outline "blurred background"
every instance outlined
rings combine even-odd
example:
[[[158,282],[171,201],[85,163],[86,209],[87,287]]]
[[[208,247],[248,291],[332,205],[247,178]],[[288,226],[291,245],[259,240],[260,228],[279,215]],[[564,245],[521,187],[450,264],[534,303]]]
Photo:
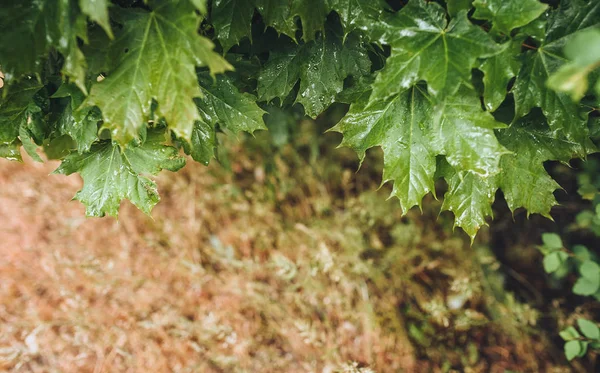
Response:
[[[0,159],[0,370],[16,372],[491,372],[592,372],[599,368],[594,351],[570,363],[565,359],[560,331],[580,317],[598,320],[599,303],[572,293],[573,274],[551,277],[543,271],[542,233],[558,232],[566,242],[587,245],[593,257],[599,252],[598,238],[589,231],[594,228],[593,201],[598,185],[598,157],[572,165],[548,164],[548,169],[565,190],[556,193],[562,205],[553,209],[553,221],[519,211],[512,215],[499,192],[494,208],[495,221],[481,231],[473,244],[460,229],[453,230],[453,215],[439,212],[442,203],[428,195],[421,211],[414,209],[403,215],[396,200],[388,200],[391,186],[381,184],[382,155],[378,149],[371,150],[361,168],[353,151],[336,148],[341,136],[323,132],[333,124],[343,108],[334,108],[314,122],[302,119],[301,113],[269,108],[269,132],[257,132],[255,137],[221,137],[218,158],[208,168],[191,161],[178,173],[163,172],[157,179],[161,201],[148,217],[127,202],[122,204],[119,218],[86,218],[83,205],[71,199],[82,184],[78,176],[49,175],[57,166],[57,162],[35,163],[28,157],[23,164]],[[580,196],[581,187],[588,188],[588,200]],[[440,183],[437,196],[442,196],[446,186]]]

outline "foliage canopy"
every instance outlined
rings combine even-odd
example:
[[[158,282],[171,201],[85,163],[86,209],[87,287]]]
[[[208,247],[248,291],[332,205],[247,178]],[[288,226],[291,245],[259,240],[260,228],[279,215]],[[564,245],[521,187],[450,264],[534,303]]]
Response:
[[[117,215],[120,201],[127,198],[146,213],[159,201],[155,184],[147,177],[165,169],[174,171],[185,165],[178,148],[205,165],[214,157],[218,131],[233,134],[263,129],[268,107],[302,105],[307,116],[315,118],[336,102],[350,104],[349,111],[332,130],[343,133],[343,144],[355,150],[362,162],[367,149],[380,146],[384,153],[383,182],[390,182],[404,212],[420,204],[425,194],[435,193],[434,182],[443,177],[448,185],[442,208],[454,212],[457,224],[472,237],[492,214],[491,204],[500,188],[511,210],[520,208],[549,217],[559,185],[545,172],[545,160],[566,162],[597,150],[590,138],[590,126],[596,125],[600,93],[600,2],[593,0],[540,1],[536,0],[468,0],[388,2],[381,0],[211,0],[113,0],[5,0],[0,15],[0,70],[5,74],[0,103],[0,156],[19,161],[21,146],[38,161],[37,147],[41,146],[48,157],[64,161],[56,173],[81,173],[85,187],[76,195],[91,216]]]

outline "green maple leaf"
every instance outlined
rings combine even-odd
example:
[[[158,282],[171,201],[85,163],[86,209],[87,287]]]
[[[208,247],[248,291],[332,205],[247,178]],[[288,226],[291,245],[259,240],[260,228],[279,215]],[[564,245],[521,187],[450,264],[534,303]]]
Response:
[[[108,10],[109,0],[79,0],[79,4],[82,12],[88,16],[92,20],[98,23],[104,30],[108,36],[112,39],[113,37],[112,31],[110,25]]]
[[[241,131],[252,133],[257,130],[266,129],[263,119],[265,112],[256,103],[256,97],[248,93],[241,93],[228,76],[222,75],[214,79],[206,72],[202,72],[198,76],[203,96],[195,100],[202,119],[195,122],[190,143],[183,143],[185,152],[191,155],[193,159],[206,165],[213,158],[216,145],[215,130],[216,124],[220,124],[225,131],[235,134]]]
[[[535,50],[526,51],[522,66],[517,76],[513,90],[515,101],[515,113],[516,119],[524,116],[535,107],[540,107],[545,115],[552,130],[561,132],[570,139],[583,143],[587,136],[587,128],[585,119],[580,115],[578,107],[567,94],[555,92],[546,85],[549,76],[560,69],[567,61],[564,56],[563,51],[564,46],[571,41],[574,33],[580,30],[600,25],[600,2],[563,1],[558,11],[553,12],[549,18],[546,37],[542,44]]]
[[[274,28],[278,33],[282,33],[294,39],[296,38],[297,24],[294,18],[290,13],[291,9],[290,5],[288,1],[272,0],[256,0],[256,6],[266,25]]]
[[[479,68],[484,74],[483,80],[484,86],[484,102],[486,109],[492,112],[496,110],[504,100],[508,92],[507,86],[509,82],[518,72],[520,64],[516,57],[520,53],[521,43],[519,40],[509,42],[502,52],[483,61]]]
[[[517,37],[525,36],[530,37],[536,42],[541,43],[545,40],[546,35],[546,31],[548,19],[548,15],[551,12],[546,12],[536,19],[528,24],[518,29]]]
[[[123,199],[127,199],[148,215],[159,200],[156,184],[145,175],[155,175],[163,169],[177,171],[185,165],[185,159],[179,156],[176,148],[163,145],[165,132],[158,130],[148,132],[148,137],[142,145],[136,146],[129,146],[125,149],[110,141],[94,144],[89,153],[71,153],[63,161],[55,173],[69,175],[76,172],[80,174],[84,182],[83,188],[75,195],[75,199],[81,201],[86,207],[86,216],[102,216],[106,214],[117,217],[120,203]]]
[[[110,70],[109,63],[109,48],[113,42],[106,33],[99,28],[90,28],[88,31],[88,38],[87,43],[81,46],[82,51],[86,57],[87,67],[87,73],[89,77],[97,78]]]
[[[383,182],[393,181],[393,189],[392,194],[399,199],[402,210],[406,212],[415,205],[421,206],[422,198],[428,193],[434,190],[434,176],[436,169],[436,154],[431,146],[431,126],[432,104],[423,88],[415,86],[387,101],[380,100],[369,104],[363,103],[354,103],[345,117],[332,130],[342,133],[344,137],[340,146],[347,146],[356,151],[361,161],[364,159],[366,150],[372,147],[381,146],[384,154]]]
[[[258,77],[258,94],[260,100],[270,101],[275,98],[280,98],[281,103],[290,92],[296,83],[300,80],[299,92],[296,101],[303,105],[307,114],[314,118],[334,102],[337,94],[343,90],[345,78],[352,75],[358,77],[370,73],[370,61],[359,37],[355,34],[350,34],[344,39],[342,30],[331,26],[326,31],[326,35],[322,36],[311,42],[290,48],[282,52],[273,52]]]
[[[575,34],[570,42],[566,44],[564,50],[565,56],[572,61],[562,66],[559,70],[549,77],[548,86],[556,91],[568,93],[575,102],[581,100],[588,90],[588,75],[596,69],[600,67],[600,29],[594,28],[581,31]],[[600,98],[600,79],[596,85],[596,93]]]
[[[323,32],[326,19],[331,10],[331,6],[328,1],[296,0],[285,1],[273,0],[215,0],[211,16],[212,23],[215,27],[217,37],[220,41],[225,51],[227,51],[245,37],[251,38],[251,22],[255,8],[259,11],[265,24],[296,40],[296,34],[298,27],[295,17],[299,17],[302,25],[303,40],[307,42],[315,39],[317,32]],[[351,10],[363,10],[344,3],[349,0],[335,0],[340,6],[345,5],[349,6]],[[347,19],[352,26],[356,23],[356,17],[350,16]],[[350,0],[354,3],[362,3],[362,0]]]
[[[549,6],[536,0],[476,0],[472,3],[476,10],[472,18],[491,21],[493,25],[492,31],[498,31],[507,35],[515,28],[525,26],[540,16]]]
[[[486,32],[470,23],[465,11],[461,11],[448,23],[444,9],[438,4],[433,2],[427,3],[423,0],[412,0],[397,13],[384,17],[382,22],[375,26],[379,40],[391,46],[392,50],[391,55],[386,61],[386,65],[375,81],[373,95],[377,98],[386,98],[403,90],[420,80],[425,80],[432,95],[441,97],[456,93],[461,83],[469,83],[471,78],[471,69],[475,67],[477,58],[490,57],[502,51],[502,47],[496,44]]]
[[[388,100],[379,100],[353,104],[348,113],[332,130],[341,132],[344,137],[341,145],[350,147],[356,151],[362,161],[368,148],[380,145],[384,152],[384,182],[394,181],[393,195],[399,198],[403,211],[420,204],[424,195],[433,190],[434,176],[436,169],[436,155],[444,154],[452,166],[461,172],[468,171],[484,179],[500,173],[499,163],[502,156],[509,152],[495,138],[494,129],[505,127],[489,114],[481,110],[480,103],[474,93],[465,88],[452,98],[448,98],[444,103],[435,105],[423,87],[415,86]]]
[[[35,162],[43,162],[41,158],[37,153],[37,146],[42,144],[43,140],[48,132],[48,128],[44,119],[44,114],[41,106],[46,106],[44,96],[45,92],[42,90],[37,93],[33,96],[20,120],[18,134],[23,147]]]
[[[353,34],[347,36],[343,43],[341,34],[334,35],[333,31],[316,40],[311,46],[308,57],[300,73],[300,87],[296,101],[303,105],[307,114],[313,119],[335,101],[335,96],[343,90],[344,79],[349,76],[360,76],[370,73],[370,63],[368,56],[357,35]]]
[[[101,82],[94,84],[86,101],[87,105],[96,105],[101,109],[104,121],[103,127],[110,129],[113,139],[123,145],[138,137],[140,131],[149,118],[152,99],[157,101],[156,115],[165,119],[169,127],[180,137],[190,140],[195,121],[201,119],[192,98],[202,96],[194,71],[196,66],[208,66],[212,73],[219,73],[232,68],[224,59],[212,51],[213,44],[207,39],[197,34],[197,30],[200,20],[193,5],[186,0],[162,3],[151,11],[129,10],[121,10],[123,28],[114,41],[109,51],[113,63],[107,77]]]
[[[336,100],[337,102],[349,104],[358,104],[362,102],[368,102],[369,98],[372,93],[372,85],[375,78],[371,75],[366,75],[359,78],[353,80],[353,84],[349,87],[344,88],[344,90],[337,95]]]
[[[385,1],[381,0],[330,0],[330,5],[332,9],[338,13],[346,34],[347,34],[354,30],[359,29],[367,32],[372,26],[382,16],[383,12],[389,9],[389,7]]]
[[[456,16],[460,11],[464,10],[468,11],[471,8],[473,0],[446,0],[446,1],[448,12],[451,16]]]
[[[533,113],[519,120],[506,129],[497,131],[500,142],[508,148],[516,150],[518,149],[530,153],[535,157],[531,159],[540,161],[553,160],[559,161],[567,164],[572,158],[576,157],[583,158],[587,155],[596,151],[596,148],[588,137],[583,143],[577,142],[569,139],[563,135],[553,132],[546,122],[542,117]]]
[[[253,0],[214,0],[211,15],[211,20],[215,28],[217,37],[223,47],[223,51],[227,51],[233,46],[239,43],[240,40],[245,37],[251,37],[251,20],[254,13],[255,5]]]
[[[328,1],[298,0],[290,0],[290,16],[292,17],[299,16],[302,26],[302,34],[303,40],[307,42],[315,39],[317,32],[323,32],[325,28],[325,23],[327,16],[331,10]]]
[[[432,145],[438,154],[444,154],[449,164],[460,172],[468,170],[483,177],[494,175],[500,171],[499,163],[502,156],[509,153],[498,141],[494,133],[494,129],[507,127],[502,123],[496,121],[492,115],[482,110],[479,99],[471,89],[464,87],[456,94],[437,104],[433,112],[433,118]]]
[[[265,65],[258,75],[258,87],[257,89],[259,100],[264,101],[270,101],[276,98],[280,98],[280,105],[300,78],[302,69],[303,69],[307,59],[307,48],[304,44],[300,46],[286,49],[282,51],[274,51],[270,53],[269,58]]]
[[[423,196],[433,190],[434,176],[436,169],[436,155],[444,154],[448,162],[440,172],[449,183],[449,190],[445,197],[443,208],[452,211],[456,218],[455,225],[460,226],[473,238],[480,227],[486,223],[486,217],[491,215],[491,206],[498,186],[497,182],[500,171],[500,160],[510,152],[500,144],[493,130],[506,127],[487,112],[483,111],[478,97],[472,89],[463,86],[455,95],[435,104],[422,88],[414,87],[388,100],[374,99],[372,94],[369,103],[353,104],[345,118],[331,130],[343,132],[344,138],[342,144],[354,148],[362,162],[367,149],[374,146],[382,146],[384,153],[384,181],[394,180],[393,194],[399,198],[403,211],[420,204]],[[367,97],[362,94],[357,97]]]
[[[332,9],[337,12],[343,25],[345,34],[348,34],[354,30],[359,29],[366,31],[379,19],[383,12],[389,8],[385,1],[379,0],[333,0],[323,1],[301,0],[284,1],[276,0],[255,0],[256,6],[263,18],[266,25],[271,27],[295,40],[298,27],[294,17],[299,16],[303,31],[303,41],[313,40],[318,32],[323,32],[326,19]]]
[[[534,213],[538,213],[546,217],[551,218],[550,213],[551,208],[557,204],[556,200],[554,196],[554,191],[560,188],[560,185],[549,176],[543,166],[543,163],[538,160],[532,160],[532,154],[528,152],[523,152],[519,149],[518,153],[504,157],[501,162],[501,166],[503,170],[499,178],[499,183],[509,207],[514,212],[517,208],[522,207],[527,210],[527,215]]]
[[[514,154],[502,157],[500,164],[502,171],[499,177],[499,184],[503,191],[509,207],[513,211],[520,207],[524,207],[528,214],[537,213],[550,218],[550,209],[557,204],[553,192],[561,187],[548,175],[542,163],[548,160],[555,160],[567,163],[575,156],[582,157],[595,150],[593,143],[588,139],[582,144],[568,139],[563,135],[552,131],[541,117],[529,116],[528,117],[513,123],[510,128],[498,131],[498,136],[501,143]]]
[[[21,144],[19,140],[15,140],[14,142],[8,143],[0,143],[0,158],[4,158],[13,161],[22,161],[21,153],[19,149]]]
[[[448,190],[445,194],[442,209],[450,211],[455,215],[455,226],[461,227],[473,240],[477,232],[482,226],[487,225],[486,218],[493,216],[491,205],[494,201],[497,188],[496,177],[482,177],[475,173],[468,171],[458,172],[448,165],[444,169],[442,174],[448,183]]]
[[[10,0],[3,3],[0,15],[0,33],[3,41],[0,45],[0,64],[7,80],[17,79],[24,75],[40,73],[44,62],[50,50],[54,48],[60,52],[64,58],[62,72],[75,82],[81,90],[86,91],[85,81],[86,67],[85,57],[78,46],[78,37],[86,41],[86,18],[80,11],[75,0],[47,0],[43,1],[29,0]]]
[[[8,92],[5,96],[0,98],[0,144],[6,145],[14,143],[18,136],[20,128],[27,126],[33,112],[39,112],[39,108],[33,100],[34,96],[42,87],[40,83],[34,79],[23,79],[9,88]]]
[[[98,139],[98,124],[102,117],[98,109],[94,107],[81,107],[85,98],[82,92],[71,84],[63,83],[59,88],[52,96],[54,98],[61,98],[60,103],[56,103],[64,108],[60,113],[56,121],[57,130],[59,135],[68,135],[75,142],[77,151],[81,153],[88,152],[93,142]]]
[[[241,93],[231,80],[226,76],[218,76],[215,81],[206,73],[199,73],[198,78],[201,85],[203,96],[197,100],[197,104],[204,122],[209,123],[213,126],[218,123],[221,124],[222,128],[232,133],[236,134],[241,131],[252,133],[257,130],[267,129],[262,118],[267,113],[256,104],[256,97],[248,93]]]
[[[207,0],[190,0],[197,10],[203,14],[206,14],[207,12],[207,3],[206,5]]]
[[[35,162],[44,162],[41,158],[37,153],[37,144],[33,141],[32,137],[33,137],[32,133],[25,127],[21,126],[19,130],[19,137],[22,145],[25,150]]]
[[[208,166],[210,161],[214,156],[217,143],[216,138],[215,127],[214,125],[203,120],[195,121],[191,139],[189,143],[185,141],[182,144],[186,154],[191,155],[194,160]]]

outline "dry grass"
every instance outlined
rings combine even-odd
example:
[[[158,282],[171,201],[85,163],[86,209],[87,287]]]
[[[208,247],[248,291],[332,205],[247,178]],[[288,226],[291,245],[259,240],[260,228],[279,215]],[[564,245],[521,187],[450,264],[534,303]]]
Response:
[[[3,368],[16,371],[83,372],[253,371],[272,372],[338,371],[349,361],[360,361],[371,365],[409,368],[413,364],[410,343],[389,335],[373,324],[364,282],[345,280],[361,269],[332,267],[336,255],[325,241],[317,242],[311,229],[299,224],[286,233],[284,223],[271,206],[251,203],[232,186],[215,179],[214,172],[192,164],[180,176],[165,175],[161,180],[164,201],[154,211],[152,220],[128,205],[124,205],[118,222],[113,219],[87,219],[79,202],[68,202],[80,184],[77,177],[47,176],[56,164],[18,164],[1,161],[0,218],[4,225],[0,247],[0,359]]]
[[[369,175],[352,176],[352,167],[342,168],[320,181],[309,164],[298,168],[276,158],[281,181],[273,180],[250,160],[243,158],[233,165],[231,174],[216,165],[206,168],[192,163],[176,175],[163,173],[158,180],[163,201],[155,208],[152,219],[124,203],[119,219],[85,219],[83,207],[76,201],[68,202],[80,185],[79,177],[47,176],[57,164],[18,164],[0,160],[0,220],[3,224],[0,245],[0,369],[17,372],[354,372],[445,371],[455,366],[470,372],[515,370],[528,371],[550,371],[548,352],[523,330],[533,322],[526,311],[515,313],[520,304],[493,301],[479,280],[486,269],[463,241],[435,223],[435,214],[401,219],[395,204],[385,202],[386,191],[362,193],[357,185]],[[457,311],[448,309],[449,296],[467,296]],[[503,322],[491,322],[490,309],[496,310]]]

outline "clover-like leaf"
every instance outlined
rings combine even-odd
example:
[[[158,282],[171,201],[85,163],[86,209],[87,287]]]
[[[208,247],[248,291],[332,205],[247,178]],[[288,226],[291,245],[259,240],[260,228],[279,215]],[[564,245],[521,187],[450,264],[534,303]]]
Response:
[[[577,339],[582,337],[581,336],[580,334],[574,327],[570,326],[560,332],[559,334],[563,340],[568,341]]]
[[[584,319],[578,319],[577,324],[583,335],[589,339],[600,340],[600,327],[598,327],[598,325],[591,321]]]
[[[562,265],[568,257],[568,253],[558,251],[557,252],[553,252],[545,256],[543,260],[543,266],[546,273],[551,273],[557,271]]]
[[[585,351],[584,343],[581,341],[573,340],[565,343],[564,347],[565,355],[568,361],[572,360],[576,357],[577,357],[581,356],[582,351],[584,355],[586,350]]]
[[[554,233],[545,233],[543,234],[542,235],[542,241],[544,245],[545,248],[550,250],[551,251],[556,251],[562,249],[564,246],[561,238],[558,234]]]

